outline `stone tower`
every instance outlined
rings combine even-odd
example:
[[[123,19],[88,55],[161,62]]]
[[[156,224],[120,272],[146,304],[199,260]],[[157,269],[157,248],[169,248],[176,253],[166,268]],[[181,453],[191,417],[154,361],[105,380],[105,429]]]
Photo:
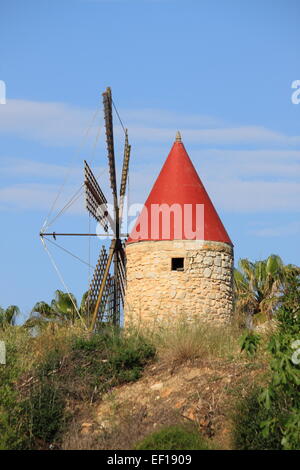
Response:
[[[171,150],[141,212],[136,224],[127,241],[126,247],[127,261],[127,285],[124,314],[125,325],[152,323],[171,322],[180,316],[189,319],[198,319],[222,323],[228,322],[231,318],[233,297],[232,286],[233,264],[233,245],[182,143],[179,131]]]

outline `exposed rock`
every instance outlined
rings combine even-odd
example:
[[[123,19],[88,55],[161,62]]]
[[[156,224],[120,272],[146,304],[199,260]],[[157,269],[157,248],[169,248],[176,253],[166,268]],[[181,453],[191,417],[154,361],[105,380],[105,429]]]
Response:
[[[81,424],[82,428],[87,428],[92,427],[93,424],[91,423],[85,422]]]
[[[157,383],[153,384],[150,388],[151,388],[151,390],[157,391],[162,389],[163,387],[163,383]]]
[[[192,369],[185,375],[185,379],[188,380],[192,380],[198,377],[199,377],[200,372],[199,369]]]

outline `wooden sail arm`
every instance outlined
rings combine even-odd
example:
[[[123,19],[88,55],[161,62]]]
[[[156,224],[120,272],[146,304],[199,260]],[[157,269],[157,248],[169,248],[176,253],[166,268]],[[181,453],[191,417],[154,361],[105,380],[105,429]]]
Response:
[[[112,240],[111,245],[109,251],[108,259],[106,264],[103,276],[98,295],[96,304],[94,310],[92,319],[90,327],[90,330],[93,331],[97,320],[97,316],[100,304],[101,304],[102,298],[107,280],[114,253],[116,244],[116,239]]]
[[[117,188],[115,159],[114,148],[113,126],[112,109],[112,99],[111,90],[109,86],[103,94],[104,116],[106,132],[106,139],[108,156],[109,168],[110,182],[112,190],[115,210],[116,211],[118,204]]]
[[[129,145],[128,138],[128,133],[126,128],[125,135],[125,141],[124,150],[123,163],[121,180],[120,189],[120,205],[119,214],[120,220],[122,217],[124,199],[126,192],[129,165],[131,146]]]
[[[122,249],[118,251],[118,257],[119,261],[118,266],[118,281],[120,288],[120,295],[123,307],[124,305],[125,296],[126,282],[126,272],[125,257],[123,253],[122,254],[123,249]]]
[[[87,162],[84,160],[84,179],[86,210],[101,224],[107,233],[110,224],[111,229],[114,230],[114,224],[112,219],[109,213],[108,214],[107,200],[97,181],[97,180]]]

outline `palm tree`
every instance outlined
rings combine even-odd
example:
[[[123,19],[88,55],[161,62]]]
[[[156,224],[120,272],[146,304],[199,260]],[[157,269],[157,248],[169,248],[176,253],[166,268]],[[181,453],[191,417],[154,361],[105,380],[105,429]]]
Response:
[[[239,269],[234,270],[235,303],[237,312],[241,314],[245,315],[246,327],[252,328],[253,324],[253,315],[260,313],[265,318],[271,319],[280,302],[280,298],[284,291],[288,283],[291,276],[299,276],[300,272],[300,268],[293,265],[285,265],[280,257],[276,255],[271,255],[265,260],[252,263],[247,259],[240,259],[239,264]]]
[[[16,318],[20,313],[20,311],[18,307],[14,305],[10,305],[7,309],[2,309],[4,308],[0,307],[0,328],[4,329],[6,326],[11,325],[15,325]]]
[[[25,324],[27,327],[38,326],[48,322],[67,323],[74,324],[79,312],[82,317],[85,314],[84,309],[85,300],[87,293],[83,295],[80,307],[78,307],[77,301],[74,295],[70,293],[66,293],[60,290],[56,290],[54,299],[49,304],[43,301],[40,301],[35,304],[28,319]]]

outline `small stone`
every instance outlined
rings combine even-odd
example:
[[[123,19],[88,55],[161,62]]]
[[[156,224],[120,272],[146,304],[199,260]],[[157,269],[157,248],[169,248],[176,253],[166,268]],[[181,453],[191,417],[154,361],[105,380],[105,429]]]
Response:
[[[155,391],[160,390],[163,388],[163,383],[161,382],[162,383],[157,383],[152,385],[151,387],[150,385],[150,389]]]
[[[179,292],[178,294],[177,292],[176,299],[184,299],[186,297],[186,293],[184,292]]]
[[[192,369],[185,375],[185,379],[188,380],[192,380],[198,377],[199,377],[199,370],[197,369]]]
[[[215,266],[219,266],[220,268],[221,264],[221,258],[220,256],[216,256],[214,260],[214,262]]]
[[[184,405],[185,401],[186,400],[182,399],[178,401],[174,406],[176,409],[179,409]]]
[[[203,272],[204,277],[209,278],[211,275],[211,269],[209,268],[205,268]]]
[[[190,407],[192,408],[188,408],[183,414],[183,416],[187,418],[192,421],[195,421],[197,417],[196,415],[196,411],[194,407]]]
[[[137,280],[138,279],[142,279],[143,277],[143,273],[139,271],[140,272],[137,272],[135,276]]]
[[[152,279],[156,278],[156,273],[152,272],[148,272],[146,275],[147,278],[154,278]]]
[[[173,392],[173,389],[171,388],[167,388],[163,390],[162,389],[161,396],[162,398],[166,398],[170,396]]]

